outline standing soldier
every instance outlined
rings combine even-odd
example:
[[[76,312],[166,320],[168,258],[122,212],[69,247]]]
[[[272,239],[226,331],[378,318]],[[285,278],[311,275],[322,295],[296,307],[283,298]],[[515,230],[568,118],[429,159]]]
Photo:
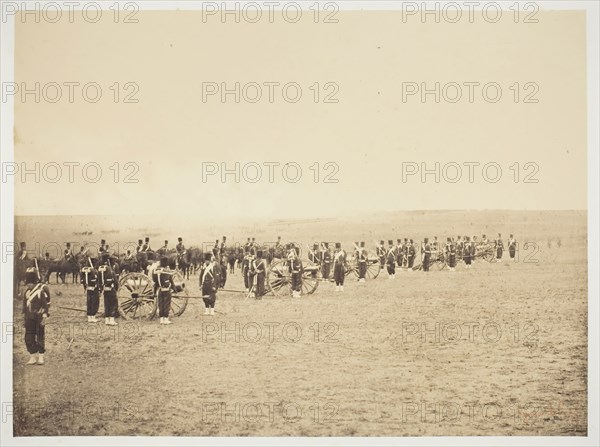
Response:
[[[246,242],[243,247],[245,252],[247,248],[249,251],[251,244],[251,239],[252,238],[248,237]]]
[[[251,297],[255,297],[256,293],[256,287],[255,278],[256,274],[254,261],[256,252],[254,248],[250,247],[248,258],[248,265],[247,274],[248,288],[251,293]]]
[[[341,242],[336,242],[335,246],[335,250],[333,255],[334,277],[335,282],[336,286],[336,291],[343,291],[345,275],[346,257],[346,253],[341,247]]]
[[[482,235],[482,239],[481,243],[484,245],[488,244],[489,242],[486,235],[484,234]]]
[[[236,257],[234,252],[233,249],[229,251],[228,256],[229,272],[230,274],[234,274],[235,273],[235,269]]]
[[[393,240],[388,240],[388,247],[386,256],[386,263],[388,275],[388,278],[393,279],[395,278],[395,265],[396,263],[395,248],[393,244]]]
[[[226,246],[226,236],[224,236],[222,237],[222,241],[221,243],[219,252],[220,256],[223,256],[225,254]]]
[[[454,242],[451,238],[447,238],[446,252],[446,256],[448,260],[448,266],[450,271],[455,271],[456,263],[456,246]]]
[[[242,260],[241,267],[242,275],[244,279],[245,291],[249,292],[251,285],[249,282],[249,272],[251,259],[250,252],[250,247],[245,245],[244,250],[245,254]]]
[[[358,282],[363,283],[365,282],[365,278],[367,270],[367,266],[368,254],[365,245],[364,241],[360,241],[360,248],[358,251],[357,262],[358,260],[358,268],[359,278]]]
[[[254,260],[254,271],[256,272],[255,289],[255,295],[256,299],[261,300],[265,293],[265,287],[266,271],[267,267],[265,259],[263,259],[263,251],[259,249],[256,255],[256,260]]]
[[[464,240],[463,255],[463,259],[466,265],[466,269],[470,269],[472,264],[472,253],[474,253],[474,249],[469,237],[465,236]]]
[[[408,238],[404,238],[404,241],[402,245],[402,265],[405,270],[409,269],[408,268],[408,255],[410,247],[409,241]]]
[[[500,232],[499,234],[498,232],[498,237],[495,242],[496,258],[498,262],[502,262],[502,259],[504,247]]]
[[[431,245],[432,245],[432,247],[433,259],[437,261],[439,259],[440,245],[437,236],[434,236],[434,239]]]
[[[98,272],[93,265],[89,257],[88,258],[89,266],[85,266],[81,268],[83,288],[86,292],[86,301],[87,307],[86,311],[89,324],[90,323],[97,323],[96,316],[99,306],[100,291],[98,277]]]
[[[143,240],[141,239],[139,239],[138,242],[138,244],[136,248],[136,253],[138,253],[142,251],[143,244]]]
[[[385,267],[386,263],[387,253],[386,249],[384,245],[384,241],[380,240],[379,244],[376,248],[376,252],[379,259],[380,265],[381,270]]]
[[[508,246],[510,259],[514,262],[516,262],[515,253],[516,255],[517,244],[516,240],[513,235],[514,234],[510,234],[510,237],[508,242]]]
[[[100,286],[104,294],[105,324],[113,326],[117,324],[115,321],[118,311],[118,303],[117,299],[118,281],[117,276],[112,268],[110,264],[110,257],[108,253],[103,253],[101,259],[102,264],[98,269],[100,276]]]
[[[425,237],[422,246],[422,252],[423,256],[422,263],[424,273],[429,271],[429,266],[431,255],[431,247],[429,243],[429,239]]]
[[[20,250],[18,254],[18,258],[20,261],[24,261],[26,260],[28,255],[27,252],[26,247],[26,243],[24,242],[20,242]]]
[[[299,247],[292,247],[289,253],[288,258],[289,270],[291,274],[292,290],[292,298],[301,298],[302,276],[302,263],[299,257]]]
[[[395,255],[397,266],[400,271],[402,271],[402,265],[403,249],[402,240],[403,239],[399,238],[397,240],[397,244],[395,248]]]
[[[456,247],[457,256],[458,260],[464,259],[463,258],[463,242],[461,238],[461,236],[457,236]]]
[[[159,324],[169,325],[173,323],[169,319],[169,313],[171,306],[172,295],[171,294],[172,290],[174,290],[173,271],[168,268],[168,257],[162,256],[160,259],[160,266],[153,271],[153,279],[158,288],[158,294],[157,301],[160,321]]]
[[[416,250],[415,245],[412,238],[409,240],[408,255],[408,271],[412,272],[413,270],[414,262],[416,255]]]
[[[216,265],[214,258],[210,252],[205,254],[205,264],[200,273],[200,288],[202,292],[202,295],[205,306],[205,315],[215,315],[214,306],[215,308],[217,289],[220,282],[219,273],[215,267]]]
[[[321,253],[322,261],[322,274],[324,280],[328,281],[330,277],[331,266],[331,262],[332,258],[329,248],[328,242],[324,242],[321,246],[322,246],[322,255]]]
[[[146,252],[151,251],[150,243],[150,239],[149,237],[145,237],[145,241],[144,245],[143,245],[141,250],[142,252]]]
[[[127,261],[132,261],[136,259],[134,255],[129,248],[127,251],[124,259]]]
[[[50,298],[50,291],[48,286],[43,283],[37,267],[37,260],[36,267],[27,268],[25,276],[26,287],[23,294],[23,308],[25,332],[25,343],[28,351],[31,357],[27,363],[29,365],[37,364],[44,365],[45,341],[45,327],[46,321],[49,316]]]
[[[321,256],[322,254],[319,249],[319,245],[318,243],[314,243],[312,249],[309,249],[308,257],[310,262],[311,262],[316,265],[319,269],[321,268],[322,260]],[[316,278],[318,274],[318,270],[316,268],[311,274],[312,278]]]

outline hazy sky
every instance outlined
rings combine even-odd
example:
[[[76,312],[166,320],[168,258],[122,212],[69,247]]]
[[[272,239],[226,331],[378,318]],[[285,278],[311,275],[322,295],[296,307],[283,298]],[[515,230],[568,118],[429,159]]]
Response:
[[[474,23],[422,23],[418,20],[402,21],[401,12],[338,12],[339,23],[315,23],[308,13],[295,25],[279,18],[252,23],[202,19],[201,12],[138,12],[139,23],[115,23],[107,13],[100,22],[18,23],[16,27],[15,82],[30,89],[39,81],[49,99],[55,96],[52,81],[62,86],[62,98],[55,103],[29,96],[15,100],[15,160],[32,168],[36,161],[47,167],[38,184],[30,175],[23,184],[17,176],[15,214],[113,214],[173,212],[181,216],[233,217],[240,216],[307,217],[408,209],[587,209],[586,136],[586,41],[584,12],[538,12],[539,24],[514,23],[509,14],[494,25],[478,18]],[[262,179],[255,183],[217,175],[202,180],[203,163],[226,163],[231,170],[236,162],[250,180],[256,175],[254,162],[262,167]],[[430,174],[423,183],[419,175],[402,178],[403,163],[441,164],[439,184]],[[74,182],[70,183],[65,162],[96,163],[104,170],[97,184],[83,180],[80,167],[74,167]],[[223,103],[219,94],[203,97],[203,90],[223,84],[231,90],[240,82],[240,103],[230,94]],[[420,94],[402,97],[411,86],[434,88],[440,82],[440,103],[430,94],[423,103]],[[85,102],[80,85],[96,81],[103,95],[97,103]],[[284,99],[281,86],[293,82],[299,84],[303,95],[295,104]],[[485,180],[480,167],[496,162],[503,172],[497,184]],[[496,103],[484,100],[482,85],[497,82],[503,95]],[[292,183],[296,168],[287,169],[288,181],[283,178],[282,165],[292,162],[303,168],[299,182]],[[63,177],[54,184],[43,179],[56,175],[51,163],[61,164]],[[456,167],[462,166],[462,178],[453,184],[443,178],[456,178]],[[75,82],[73,103],[69,102],[68,82]],[[462,98],[451,104],[457,90],[452,82],[461,86]],[[472,184],[466,162],[476,162]],[[274,182],[270,184],[268,162],[274,162]],[[124,103],[124,96],[131,92],[138,103]],[[253,103],[257,90],[255,82],[262,88],[262,98]],[[139,183],[123,183],[127,172]],[[472,100],[466,83],[476,83]],[[315,184],[315,163],[319,163],[320,178]],[[328,172],[338,183],[323,183]],[[137,164],[138,172],[124,166],[129,161]],[[289,101],[296,95],[293,85],[287,91]],[[119,163],[120,178],[115,182],[115,162]],[[496,176],[496,169],[490,165],[488,179]],[[269,102],[269,83],[273,86],[273,103]],[[488,98],[496,96],[496,88],[489,87]],[[538,183],[524,183],[527,173]],[[121,95],[114,103],[115,82]],[[323,102],[328,93],[337,103]],[[538,103],[524,103],[527,94]]]

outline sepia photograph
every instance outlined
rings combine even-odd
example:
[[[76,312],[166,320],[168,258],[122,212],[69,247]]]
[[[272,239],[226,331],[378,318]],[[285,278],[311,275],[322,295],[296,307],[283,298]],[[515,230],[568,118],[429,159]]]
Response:
[[[123,1],[101,2],[8,1],[1,3],[1,274],[1,446],[136,445],[598,445],[599,204],[599,2],[534,2],[514,0],[493,2],[399,1]]]

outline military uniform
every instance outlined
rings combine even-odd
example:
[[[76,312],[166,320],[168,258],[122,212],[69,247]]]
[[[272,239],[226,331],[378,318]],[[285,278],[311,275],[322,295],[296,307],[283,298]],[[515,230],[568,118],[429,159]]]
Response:
[[[389,278],[394,279],[395,277],[395,269],[396,261],[395,248],[393,244],[393,240],[388,240],[388,247],[387,252],[385,258],[386,258],[385,263],[389,277]]]
[[[403,244],[402,245],[402,265],[404,269],[408,269],[409,268],[408,263],[408,259],[410,246],[409,241],[406,237]]]
[[[332,257],[329,247],[328,243],[323,243],[322,248],[322,252],[321,256],[322,260],[322,275],[325,280],[329,280],[330,278],[331,267]]]
[[[172,291],[175,287],[173,280],[173,274],[176,273],[168,268],[168,258],[162,257],[160,260],[160,266],[155,269],[153,273],[153,279],[158,288],[158,293],[157,300],[160,322],[160,324],[171,324],[171,322],[168,318],[172,300]]]
[[[309,261],[316,265],[316,266],[320,268],[322,263],[322,254],[319,249],[319,244],[315,243],[313,246],[312,250],[309,250],[309,254],[308,255]],[[311,274],[312,277],[315,278],[318,276],[318,270],[314,270]]]
[[[416,251],[414,243],[412,239],[411,238],[409,242],[408,253],[408,267],[409,271],[412,271],[414,265],[414,261],[416,256]]]
[[[466,268],[471,268],[472,263],[472,259],[475,252],[474,246],[473,245],[469,239],[469,237],[466,237],[465,239],[463,251],[463,259],[466,265]]]
[[[263,259],[263,251],[258,249],[257,254],[257,258],[253,261],[254,265],[254,271],[256,272],[255,289],[255,297],[260,300],[265,294],[265,288],[266,270],[267,268],[265,259]]]
[[[343,291],[344,281],[345,277],[346,259],[346,253],[341,247],[341,243],[336,243],[335,250],[333,255],[334,277],[335,282],[336,286],[336,291]]]
[[[149,236],[148,238],[147,236],[141,250],[142,252],[146,252],[151,251],[150,242]]]
[[[377,247],[376,252],[379,259],[380,265],[381,270],[385,267],[387,259],[387,251],[384,245],[384,241],[380,241],[379,245]]]
[[[251,247],[247,246],[249,247],[245,247],[245,254],[242,260],[241,266],[242,274],[246,291],[249,291],[251,284],[249,280],[249,276],[250,266],[252,259],[249,251]]]
[[[141,240],[138,240],[138,244],[136,248],[136,253],[138,253],[142,251],[143,244],[143,240],[139,239]]]
[[[365,242],[361,241],[359,250],[357,250],[357,260],[358,264],[359,282],[365,282],[365,280],[367,269],[368,254],[365,248]]]
[[[423,244],[422,250],[423,254],[423,264],[422,262],[423,271],[427,272],[429,271],[429,267],[431,256],[431,247],[429,243],[428,238],[425,238]]]
[[[105,324],[110,325],[116,325],[115,318],[118,314],[118,303],[117,299],[118,279],[114,271],[110,265],[109,256],[106,252],[102,257],[103,264],[98,268],[100,279],[100,286],[104,296]]]
[[[516,239],[514,238],[512,234],[511,233],[508,243],[509,254],[510,258],[514,261],[516,261],[515,257],[516,253],[517,245]]]
[[[81,270],[81,272],[83,287],[86,292],[86,301],[88,322],[93,323],[97,322],[96,317],[99,308],[100,290],[100,286],[98,272],[92,265],[88,266],[84,266]]]
[[[41,282],[37,268],[28,268],[25,275],[26,285],[23,295],[23,309],[25,332],[25,343],[28,351],[31,356],[27,364],[44,364],[45,342],[45,328],[46,318],[49,317],[50,297],[50,292],[49,287]]]
[[[498,262],[502,262],[503,253],[504,247],[503,242],[501,236],[501,234],[498,234],[498,237],[495,242],[496,258]]]
[[[448,266],[451,271],[454,271],[456,266],[456,246],[454,242],[449,238],[448,238],[446,246],[446,257],[448,261]]]
[[[302,263],[299,257],[299,251],[297,247],[292,248],[288,257],[288,263],[289,271],[291,275],[292,297],[297,298],[301,298],[302,278]]]
[[[216,264],[210,253],[205,253],[205,264],[200,273],[200,287],[205,307],[205,315],[215,315],[214,309],[216,302],[216,297],[218,286],[220,283],[220,273],[216,267],[215,269]]]

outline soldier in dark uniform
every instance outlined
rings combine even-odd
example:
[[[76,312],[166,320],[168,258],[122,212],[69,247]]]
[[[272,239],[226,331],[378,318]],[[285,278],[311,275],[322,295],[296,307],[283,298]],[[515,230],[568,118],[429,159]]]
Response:
[[[150,239],[149,237],[145,237],[145,241],[143,245],[141,250],[142,252],[146,252],[151,251],[150,243]]]
[[[415,245],[413,239],[409,239],[408,254],[408,271],[413,271],[414,262],[416,255],[416,250]]]
[[[98,272],[90,261],[89,266],[82,267],[81,272],[83,287],[86,293],[87,315],[88,323],[97,323],[96,316],[99,308],[100,288]]]
[[[45,341],[45,327],[48,316],[49,318],[50,296],[50,291],[48,286],[43,283],[37,267],[31,267],[26,269],[25,276],[26,287],[23,293],[23,308],[25,332],[25,343],[31,359],[26,363],[29,365],[37,364],[44,365]]]
[[[138,244],[136,248],[136,253],[138,253],[142,251],[143,244],[143,240],[141,239],[139,239],[138,242]]]
[[[458,260],[464,259],[463,258],[463,248],[464,244],[461,238],[461,236],[458,236],[457,239],[456,244],[456,248],[457,256]]]
[[[291,274],[292,296],[294,298],[301,298],[302,276],[302,263],[299,256],[299,247],[292,247],[288,256],[288,260],[289,270]]]
[[[334,278],[336,286],[336,291],[343,291],[344,281],[345,277],[346,257],[346,253],[341,247],[341,243],[336,242],[333,257]]]
[[[463,259],[466,265],[466,269],[470,269],[472,265],[472,257],[475,249],[474,248],[468,236],[465,236],[464,240],[463,255]]]
[[[509,255],[511,260],[516,261],[515,254],[516,256],[517,243],[515,238],[514,238],[513,234],[510,234],[510,237],[508,243]]]
[[[115,318],[118,314],[118,303],[117,299],[118,281],[117,275],[115,273],[110,264],[110,255],[106,252],[102,254],[101,260],[102,264],[98,269],[100,277],[100,286],[103,291],[104,295],[105,321],[105,325],[116,325]]]
[[[166,256],[166,255],[168,251],[168,240],[165,240],[163,246],[157,250],[157,254],[158,254],[161,256]]]
[[[404,238],[404,241],[402,245],[402,264],[403,268],[407,270],[408,268],[408,255],[409,249],[410,247],[408,238]]]
[[[169,263],[168,257],[162,256],[160,259],[160,265],[153,271],[153,278],[155,283],[158,288],[158,294],[157,301],[160,321],[159,324],[169,325],[173,323],[169,319],[169,313],[171,306],[172,296],[172,292],[175,288],[173,277],[174,271],[170,270],[168,265]]]
[[[103,239],[101,239],[99,248],[98,251],[100,259],[102,255],[106,250],[106,241]]]
[[[429,243],[429,239],[428,238],[424,238],[422,249],[423,256],[422,265],[424,273],[429,271],[429,267],[431,256],[431,247]]]
[[[266,273],[267,267],[265,259],[263,259],[263,250],[257,250],[256,259],[253,261],[254,265],[254,271],[256,272],[255,289],[255,295],[256,299],[261,300],[265,293],[265,285]]]
[[[178,237],[178,243],[176,246],[176,250],[179,255],[182,255],[186,252],[184,243],[183,245],[183,241],[182,237]]]
[[[229,272],[230,274],[234,274],[235,272],[235,268],[236,258],[235,254],[233,250],[231,250],[230,252],[229,250],[228,256]]]
[[[20,250],[18,254],[18,258],[20,261],[24,261],[26,260],[28,255],[27,252],[26,247],[26,243],[24,242],[20,242]]]
[[[220,282],[219,273],[215,267],[216,265],[214,258],[211,253],[205,253],[205,263],[200,273],[200,288],[202,292],[202,295],[205,306],[205,315],[215,315],[214,306],[215,308],[217,290]]]
[[[324,242],[322,245],[322,251],[321,255],[322,261],[322,274],[324,280],[329,280],[330,278],[331,266],[332,258],[328,242]]]
[[[245,254],[242,260],[241,267],[242,275],[244,279],[244,283],[246,292],[249,292],[251,285],[249,282],[249,274],[251,258],[250,253],[250,246],[245,246],[244,250]]]
[[[440,245],[437,236],[434,236],[434,240],[432,241],[431,245],[433,260],[437,260],[439,259]]]
[[[252,247],[249,248],[248,263],[248,267],[246,275],[247,275],[248,287],[252,297],[255,297],[255,291],[256,293],[255,286],[256,286],[255,279],[256,274],[255,267],[254,263],[256,250]]]
[[[379,244],[376,248],[376,253],[379,259],[380,265],[381,270],[385,267],[387,258],[387,253],[386,249],[384,245],[384,241],[380,240]]]
[[[367,270],[367,266],[368,254],[365,245],[364,241],[360,241],[360,248],[357,252],[357,256],[358,268],[359,277],[358,282],[364,283]]]
[[[448,266],[449,270],[454,271],[455,271],[456,263],[456,247],[454,242],[451,238],[447,238],[446,251],[446,257],[448,261]]]
[[[397,238],[397,243],[395,249],[395,255],[397,266],[400,271],[402,271],[403,246],[401,238]]]
[[[385,264],[386,262],[387,270],[390,279],[395,279],[395,267],[396,261],[395,248],[393,244],[393,240],[388,240],[388,247],[387,252],[385,257],[386,259]]]
[[[310,250],[309,251],[308,255],[309,261],[316,265],[316,266],[320,268],[322,263],[321,253],[319,249],[319,245],[318,243],[314,243],[312,249]],[[318,274],[318,270],[314,270],[311,274],[312,277],[316,278]]]
[[[71,245],[68,241],[66,244],[66,248],[64,251],[63,259],[67,261],[71,261],[73,254],[71,249]]]
[[[498,232],[498,237],[495,242],[496,257],[497,261],[498,262],[502,262],[503,253],[504,247],[500,232],[499,234]]]
[[[219,251],[219,255],[222,256],[225,254],[226,246],[226,236],[223,236]]]
[[[50,255],[47,251],[44,255],[44,261],[51,261]]]

